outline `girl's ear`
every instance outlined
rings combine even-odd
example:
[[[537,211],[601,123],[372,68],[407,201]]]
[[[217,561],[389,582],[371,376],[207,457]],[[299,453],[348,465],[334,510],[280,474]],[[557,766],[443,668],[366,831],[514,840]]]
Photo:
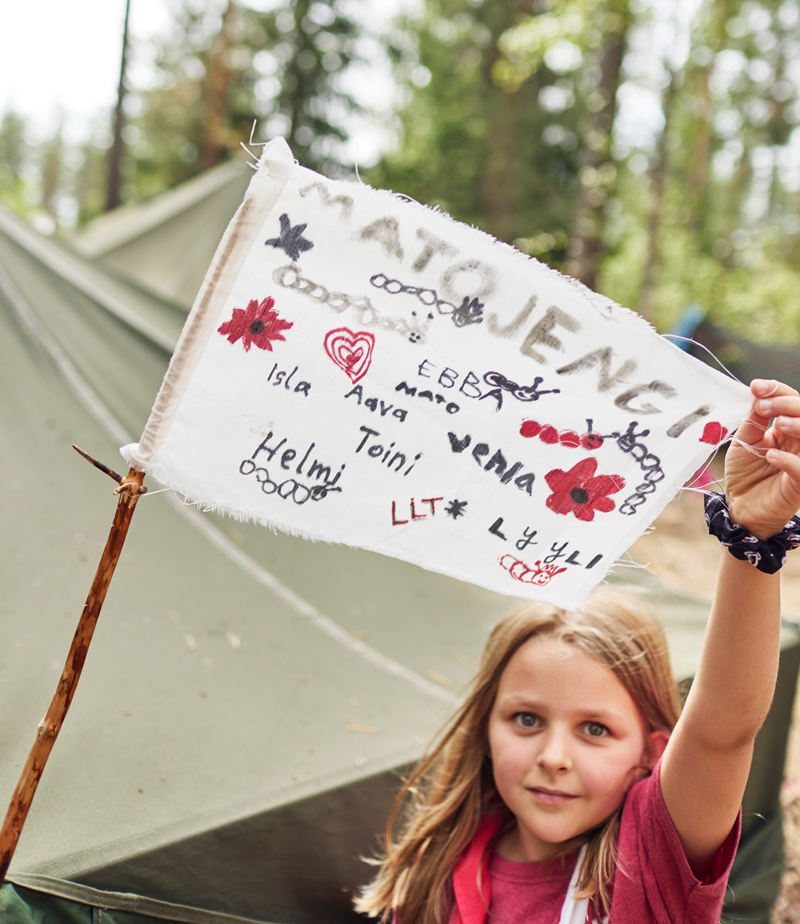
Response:
[[[655,731],[650,734],[646,753],[644,763],[652,770],[665,751],[668,742],[670,737],[670,733],[665,731]]]

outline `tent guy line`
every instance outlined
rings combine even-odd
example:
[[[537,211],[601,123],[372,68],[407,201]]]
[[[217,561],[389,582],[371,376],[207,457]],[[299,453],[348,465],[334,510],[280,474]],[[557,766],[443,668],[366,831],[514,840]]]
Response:
[[[213,545],[237,566],[324,634],[373,666],[384,672],[402,679],[428,696],[455,705],[459,697],[351,636],[346,630],[303,598],[241,550],[201,513],[181,502],[172,491],[167,498],[168,503]],[[49,354],[70,389],[83,407],[117,445],[131,443],[132,437],[86,381],[51,335],[42,326],[31,307],[0,263],[0,291],[7,299],[20,325],[29,337]]]

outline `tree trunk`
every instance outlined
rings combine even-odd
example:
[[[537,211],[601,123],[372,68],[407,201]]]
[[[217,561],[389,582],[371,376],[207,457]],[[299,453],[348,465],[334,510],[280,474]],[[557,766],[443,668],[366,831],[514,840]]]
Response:
[[[306,32],[304,22],[311,7],[311,0],[296,0],[293,9],[295,20],[295,46],[292,56],[286,66],[283,78],[284,90],[288,85],[287,100],[287,113],[290,123],[286,139],[291,149],[302,163],[309,163],[309,143],[301,141],[296,135],[303,124],[302,116],[304,105],[313,97],[315,88],[315,75],[312,69],[300,67],[300,57],[304,52],[313,51],[313,44],[311,38]]]
[[[518,179],[521,168],[520,137],[525,105],[525,84],[508,93],[496,86],[491,77],[493,66],[501,55],[497,43],[500,36],[522,19],[533,14],[534,0],[506,0],[502,27],[496,29],[492,43],[492,54],[484,54],[483,73],[485,85],[491,89],[490,110],[487,114],[488,130],[483,168],[478,174],[481,211],[486,217],[485,230],[501,240],[509,242],[520,228]]]
[[[656,158],[651,171],[652,203],[648,225],[648,249],[640,295],[639,312],[646,319],[652,322],[654,303],[654,297],[659,265],[660,235],[668,169],[668,143],[676,92],[676,75],[673,70],[670,74],[670,80],[663,99],[664,126],[657,145]]]
[[[204,129],[204,141],[200,164],[202,170],[218,164],[228,143],[226,127],[227,104],[230,85],[230,72],[229,55],[232,44],[231,23],[235,5],[233,0],[229,0],[222,16],[221,27],[213,43],[209,58],[207,77],[207,102]]]
[[[689,172],[689,189],[691,194],[692,226],[696,232],[703,232],[706,224],[708,179],[710,167],[712,131],[714,107],[710,86],[710,79],[717,53],[724,47],[726,42],[725,25],[729,15],[728,0],[712,0],[710,18],[706,33],[706,45],[713,53],[710,61],[700,69],[696,92],[697,120]]]
[[[109,154],[107,194],[106,199],[106,212],[120,205],[120,167],[123,151],[122,131],[124,123],[124,114],[123,105],[126,92],[126,80],[130,0],[126,0],[126,6],[123,33],[122,49],[117,100],[114,119],[113,140]]]
[[[500,102],[495,111],[498,120],[492,123],[487,140],[486,158],[480,182],[480,190],[484,213],[487,221],[485,229],[498,239],[509,242],[514,230],[518,228],[516,182],[519,169],[519,134],[522,104],[522,94],[519,90]]]
[[[689,176],[689,188],[691,196],[692,224],[695,231],[700,231],[704,228],[705,196],[707,188],[710,157],[711,129],[711,121],[713,113],[713,103],[711,97],[709,82],[712,65],[708,65],[700,71],[696,95],[697,115],[697,126],[694,138]]]
[[[588,152],[585,165],[582,169],[575,227],[570,242],[565,270],[590,288],[596,288],[597,274],[603,251],[603,208],[607,195],[598,177],[602,177],[602,168],[610,162],[611,137],[616,111],[616,97],[620,82],[621,66],[626,47],[630,18],[628,0],[608,0],[602,10],[604,38],[600,64],[600,82],[588,99],[593,110],[585,137]]]

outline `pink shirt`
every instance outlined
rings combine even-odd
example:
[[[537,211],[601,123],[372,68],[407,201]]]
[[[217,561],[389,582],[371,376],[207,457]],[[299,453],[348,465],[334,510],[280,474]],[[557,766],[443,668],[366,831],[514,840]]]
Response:
[[[708,880],[702,884],[692,873],[663,799],[659,782],[660,762],[650,776],[634,785],[626,799],[621,820],[617,871],[613,885],[610,924],[718,924],[730,870],[739,841],[740,817],[719,852]],[[482,890],[491,910],[489,920],[477,889],[477,863],[486,843],[498,828],[488,817],[453,872],[456,901],[448,924],[558,924],[577,855],[545,864],[508,861],[494,852],[483,869]],[[585,924],[594,924],[596,915],[590,910]]]

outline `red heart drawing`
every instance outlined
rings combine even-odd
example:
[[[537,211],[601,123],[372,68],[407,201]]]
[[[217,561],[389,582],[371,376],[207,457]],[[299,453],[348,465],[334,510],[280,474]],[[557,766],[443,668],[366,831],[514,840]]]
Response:
[[[727,429],[717,422],[710,422],[705,425],[700,441],[706,443],[714,445],[720,443],[724,440],[728,433]]]
[[[375,339],[373,334],[366,332],[353,332],[347,328],[339,328],[330,331],[326,334],[324,344],[327,353],[337,366],[344,370],[354,384],[360,380],[367,372],[370,365]]]

